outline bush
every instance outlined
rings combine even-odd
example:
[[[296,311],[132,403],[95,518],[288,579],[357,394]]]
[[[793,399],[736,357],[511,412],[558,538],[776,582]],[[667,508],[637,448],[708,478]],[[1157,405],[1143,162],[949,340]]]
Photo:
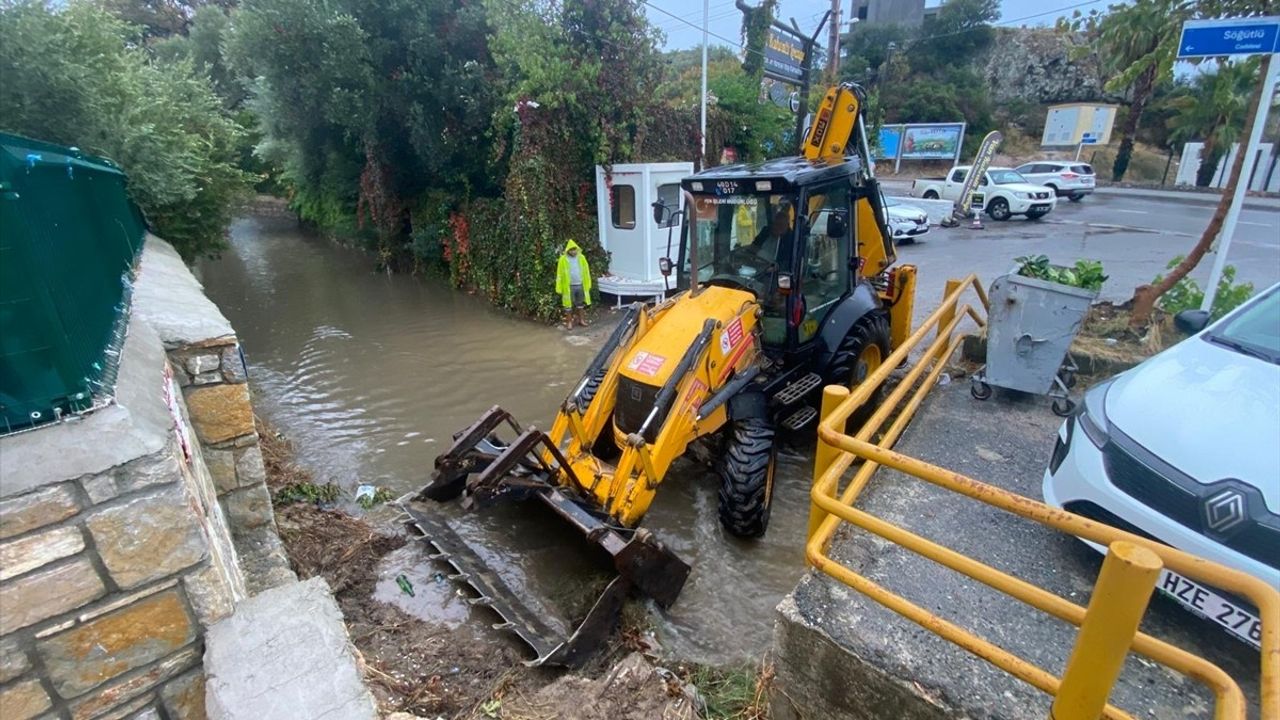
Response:
[[[0,128],[13,133],[72,146],[113,159],[128,175],[130,193],[157,231],[189,259],[221,249],[233,210],[247,191],[248,176],[237,168],[238,143],[243,131],[223,107],[206,78],[195,71],[190,61],[161,62],[152,60],[141,47],[136,30],[94,5],[79,1],[56,7],[30,1],[0,6]]]
[[[1223,269],[1210,313],[1211,320],[1217,320],[1245,302],[1254,295],[1254,287],[1252,283],[1235,284],[1236,268],[1228,264]],[[1195,280],[1185,276],[1158,299],[1157,304],[1160,309],[1172,315],[1184,310],[1200,308],[1204,298],[1204,292]],[[1185,257],[1180,255],[1172,259],[1167,265],[1167,269],[1172,269],[1181,263]],[[1164,276],[1159,274],[1151,283],[1158,284]]]

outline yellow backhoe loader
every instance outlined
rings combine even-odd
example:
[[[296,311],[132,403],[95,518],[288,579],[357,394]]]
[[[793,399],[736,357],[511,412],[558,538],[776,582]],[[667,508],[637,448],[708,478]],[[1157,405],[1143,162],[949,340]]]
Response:
[[[870,160],[861,113],[862,91],[845,84],[827,91],[798,157],[708,169],[682,180],[682,208],[654,206],[659,223],[681,226],[677,258],[660,260],[664,275],[676,274],[676,291],[662,303],[631,305],[562,405],[549,432],[522,426],[497,406],[454,437],[453,445],[437,458],[429,485],[404,504],[412,527],[455,572],[451,577],[473,591],[472,603],[489,606],[537,655],[529,664],[577,665],[610,633],[626,595],[635,590],[665,607],[676,601],[691,568],[640,525],[673,462],[697,446],[715,470],[721,525],[734,536],[760,537],[769,524],[778,433],[812,431],[823,385],[857,385],[909,332],[916,268],[898,266]],[[554,631],[433,512],[431,502],[460,498],[470,508],[502,501],[537,500],[573,526],[607,557],[618,573],[586,617],[568,637]],[[504,426],[515,437],[499,438]]]

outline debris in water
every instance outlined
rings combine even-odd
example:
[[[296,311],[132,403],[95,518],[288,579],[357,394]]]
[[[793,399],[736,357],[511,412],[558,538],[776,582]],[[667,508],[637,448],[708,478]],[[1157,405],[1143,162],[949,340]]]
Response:
[[[400,590],[411,597],[415,597],[416,595],[412,584],[404,574],[399,574],[396,578],[396,583]]]
[[[395,499],[395,496],[389,490],[366,484],[358,487],[355,497],[357,503],[362,509],[369,510],[375,506]]]

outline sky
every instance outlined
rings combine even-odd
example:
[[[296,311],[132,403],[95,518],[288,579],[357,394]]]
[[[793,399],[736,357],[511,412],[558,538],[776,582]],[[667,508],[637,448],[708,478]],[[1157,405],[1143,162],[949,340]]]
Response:
[[[665,49],[683,49],[698,46],[701,42],[702,1],[698,0],[645,0],[648,19],[667,35]],[[1114,0],[1002,0],[1000,25],[1052,25],[1058,17],[1069,16],[1077,9],[1085,13],[1092,9],[1105,10]],[[709,0],[709,45],[738,46],[741,34],[741,13],[735,6],[734,0]],[[780,0],[778,18],[786,23],[793,17],[802,30],[812,32],[823,15],[831,6],[830,0]],[[853,0],[842,0],[846,22]],[[926,6],[941,4],[936,0],[926,0]],[[760,0],[745,0],[750,5],[758,5]],[[820,42],[825,43],[825,31]]]

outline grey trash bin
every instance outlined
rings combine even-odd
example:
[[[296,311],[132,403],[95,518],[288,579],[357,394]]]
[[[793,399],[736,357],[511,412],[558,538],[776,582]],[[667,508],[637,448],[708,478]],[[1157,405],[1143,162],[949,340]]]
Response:
[[[975,398],[984,400],[991,396],[991,386],[1052,397],[1054,413],[1068,416],[1074,407],[1067,390],[1074,382],[1075,365],[1069,359],[1068,350],[1098,292],[1022,276],[1013,272],[996,278],[991,284],[987,332],[986,363],[973,377],[971,390]]]

